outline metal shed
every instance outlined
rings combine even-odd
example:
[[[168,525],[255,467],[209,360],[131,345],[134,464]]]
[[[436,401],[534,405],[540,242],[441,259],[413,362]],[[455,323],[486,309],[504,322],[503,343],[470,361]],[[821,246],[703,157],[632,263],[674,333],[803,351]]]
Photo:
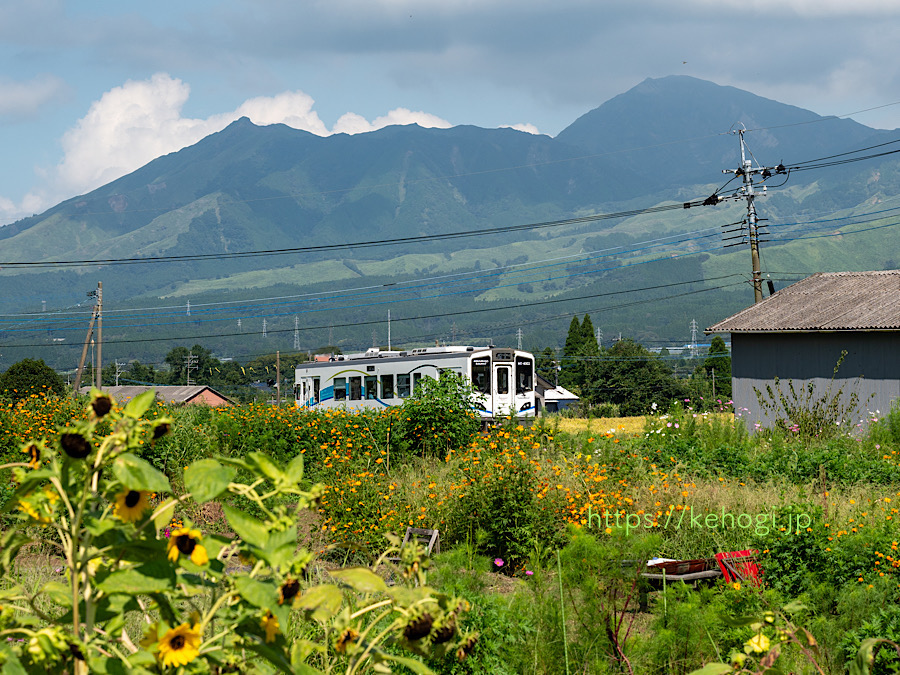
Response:
[[[708,328],[705,333],[730,333],[732,348],[732,382],[735,411],[746,419],[751,429],[757,422],[766,427],[773,424],[759,403],[756,391],[764,392],[778,377],[785,392],[789,380],[797,388],[813,383],[816,397],[842,391],[842,402],[846,405],[853,391],[858,395],[859,405],[847,422],[864,424],[869,411],[886,413],[900,394],[900,270],[864,272],[817,273],[790,286]],[[847,352],[836,375],[835,369],[843,351]]]

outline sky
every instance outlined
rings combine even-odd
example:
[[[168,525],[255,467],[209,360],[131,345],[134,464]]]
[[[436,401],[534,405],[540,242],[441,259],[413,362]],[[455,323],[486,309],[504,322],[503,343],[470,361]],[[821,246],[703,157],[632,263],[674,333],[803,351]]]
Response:
[[[192,144],[245,115],[258,125],[282,123],[320,135],[368,132],[394,123],[444,127],[466,124],[489,128],[505,126],[555,136],[578,117],[648,78],[688,75],[739,88],[824,115],[848,115],[872,128],[900,128],[900,3],[895,0],[543,0],[165,0],[142,4],[128,0],[0,0],[0,224],[7,224],[94,189],[136,169],[155,158]]]

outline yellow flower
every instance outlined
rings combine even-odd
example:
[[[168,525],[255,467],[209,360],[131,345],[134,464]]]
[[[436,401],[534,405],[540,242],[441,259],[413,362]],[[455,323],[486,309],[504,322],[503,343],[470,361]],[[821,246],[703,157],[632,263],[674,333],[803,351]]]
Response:
[[[770,645],[770,641],[768,637],[761,633],[759,633],[746,642],[744,650],[747,653],[753,652],[762,653],[768,651]]]
[[[39,445],[32,442],[22,448],[22,452],[28,454],[29,459],[28,462],[28,466],[33,469],[38,469],[41,464],[41,449]]]
[[[279,623],[276,617],[269,611],[267,611],[261,620],[261,627],[265,630],[266,636],[266,643],[274,642],[275,638],[279,631]]]
[[[185,528],[179,528],[172,532],[169,541],[167,554],[170,561],[176,562],[180,554],[188,555],[193,563],[197,565],[204,565],[208,563],[208,557],[206,549],[200,543],[201,534],[199,530],[193,530]]]
[[[185,665],[198,656],[201,639],[198,624],[191,628],[187,622],[175,628],[170,630],[159,640],[158,651],[164,667]]]
[[[149,493],[142,491],[128,490],[116,496],[116,514],[118,518],[125,522],[133,522],[141,518],[145,512],[150,506],[148,497]]]
[[[735,583],[731,584],[733,589],[736,590],[740,590],[741,588],[741,583],[739,582],[733,582]]]

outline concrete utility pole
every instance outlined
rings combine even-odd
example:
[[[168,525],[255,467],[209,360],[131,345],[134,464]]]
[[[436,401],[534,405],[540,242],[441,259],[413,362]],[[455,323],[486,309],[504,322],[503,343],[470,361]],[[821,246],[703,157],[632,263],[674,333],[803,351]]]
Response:
[[[780,165],[776,167],[759,167],[753,168],[751,159],[747,159],[747,152],[744,138],[745,128],[736,131],[740,135],[741,153],[741,167],[735,170],[724,169],[722,173],[732,173],[743,178],[743,186],[735,198],[740,199],[745,199],[747,203],[747,220],[751,253],[752,273],[752,281],[754,289],[754,303],[762,302],[762,282],[760,266],[759,245],[758,218],[754,202],[756,195],[753,176],[759,174],[765,180],[773,175],[786,173],[784,166]]]
[[[96,364],[96,376],[95,385],[98,390],[102,388],[102,282],[98,282],[98,287],[96,292],[97,304],[97,341]]]

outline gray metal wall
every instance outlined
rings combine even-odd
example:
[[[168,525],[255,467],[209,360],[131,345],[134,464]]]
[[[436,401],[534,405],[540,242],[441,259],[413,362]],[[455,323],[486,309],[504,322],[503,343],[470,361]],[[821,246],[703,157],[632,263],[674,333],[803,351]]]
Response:
[[[848,404],[851,391],[859,394],[859,406],[851,422],[855,424],[867,418],[867,411],[886,413],[896,399],[900,398],[900,332],[855,332],[746,334],[732,333],[732,379],[735,410],[746,422],[751,432],[757,423],[770,427],[775,421],[766,417],[753,388],[764,393],[778,376],[783,391],[788,392],[788,381],[792,379],[795,389],[804,387],[811,381],[815,383],[816,395],[827,392],[830,385],[832,394],[843,388],[843,402]],[[848,351],[832,384],[832,375],[843,349]]]

